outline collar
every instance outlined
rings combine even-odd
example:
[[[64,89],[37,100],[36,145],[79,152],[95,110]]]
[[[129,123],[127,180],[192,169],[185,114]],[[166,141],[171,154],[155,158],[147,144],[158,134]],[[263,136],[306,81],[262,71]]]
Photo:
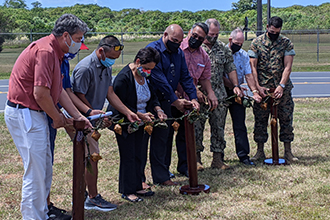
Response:
[[[98,57],[97,58],[96,50],[94,50],[92,54],[91,54],[93,62],[97,63],[96,64],[97,69],[98,68],[103,67],[103,66]]]
[[[52,34],[50,34],[49,37],[51,41],[51,45],[53,45],[53,48],[56,54],[60,60],[63,60],[64,54],[64,53],[61,48],[59,43],[55,36]]]
[[[166,51],[167,51],[167,49],[163,41],[163,37],[161,37],[158,41],[160,45],[160,50],[162,53]]]

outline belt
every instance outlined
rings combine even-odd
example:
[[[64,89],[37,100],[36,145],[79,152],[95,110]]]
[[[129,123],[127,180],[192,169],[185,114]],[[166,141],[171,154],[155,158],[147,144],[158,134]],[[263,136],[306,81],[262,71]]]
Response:
[[[8,106],[21,109],[27,108],[28,107],[22,106],[24,105],[14,103],[8,100],[7,103]],[[29,108],[31,110],[39,112],[45,112],[42,110],[37,110],[31,109]]]

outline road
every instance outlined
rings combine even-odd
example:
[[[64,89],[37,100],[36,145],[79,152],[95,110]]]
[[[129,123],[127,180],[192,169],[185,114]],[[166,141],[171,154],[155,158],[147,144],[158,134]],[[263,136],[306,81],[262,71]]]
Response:
[[[330,97],[330,72],[292,72],[291,75],[291,79],[294,85],[292,92],[294,98],[318,97]],[[0,112],[3,112],[5,106],[8,89],[8,80],[0,80]]]

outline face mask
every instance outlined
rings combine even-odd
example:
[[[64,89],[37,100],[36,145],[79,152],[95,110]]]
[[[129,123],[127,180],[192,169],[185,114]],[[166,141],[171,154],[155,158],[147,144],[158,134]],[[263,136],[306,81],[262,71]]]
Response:
[[[212,46],[217,40],[218,36],[212,37],[207,35],[206,37],[207,41],[209,41]]]
[[[274,34],[267,32],[269,37],[271,41],[276,41],[279,36],[279,33],[275,34]]]
[[[71,45],[69,46],[65,40],[65,44],[69,47],[69,51],[68,52],[72,54],[76,54],[79,50],[81,46],[81,42],[78,43],[74,41],[73,40],[71,37],[71,35],[69,35],[71,41]]]
[[[171,51],[169,52],[176,53],[178,52],[178,47],[179,49],[180,45],[179,43],[172,42],[174,41],[167,40],[166,44],[167,48]]]
[[[105,54],[104,49],[103,51],[105,58],[105,60],[100,59],[102,60],[100,60],[101,64],[105,67],[109,67],[113,65],[115,63],[115,59],[111,59],[106,57]]]
[[[70,53],[66,53],[64,56],[65,61],[66,60],[69,60],[74,59],[77,53],[75,54]]]
[[[142,68],[144,67],[141,66],[137,68],[138,72],[139,75],[143,77],[149,77],[151,74],[151,70],[146,70]]]
[[[232,42],[231,49],[233,54],[240,50],[242,46],[240,46]]]
[[[195,38],[191,36],[189,39],[189,47],[193,49],[198,49],[196,48],[200,47],[203,42],[203,41],[198,40]]]

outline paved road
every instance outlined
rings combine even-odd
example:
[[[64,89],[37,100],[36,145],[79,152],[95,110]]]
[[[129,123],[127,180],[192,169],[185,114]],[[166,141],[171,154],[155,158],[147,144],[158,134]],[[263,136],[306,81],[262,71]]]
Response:
[[[330,97],[330,72],[294,72],[290,75],[294,85],[294,88],[292,92],[294,98],[317,97]],[[8,90],[8,80],[0,80],[0,112],[3,112],[5,106],[6,98]]]

